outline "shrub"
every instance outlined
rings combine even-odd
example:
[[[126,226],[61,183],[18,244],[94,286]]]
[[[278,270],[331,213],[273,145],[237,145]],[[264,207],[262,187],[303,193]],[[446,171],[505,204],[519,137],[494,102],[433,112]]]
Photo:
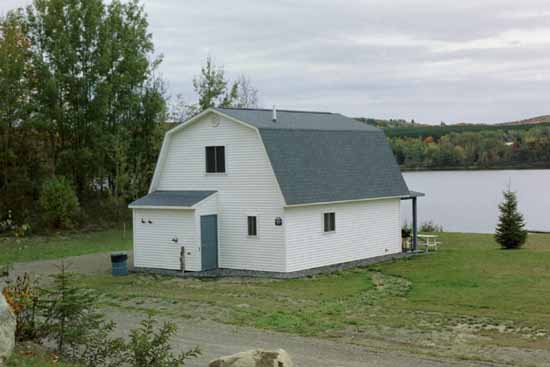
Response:
[[[443,232],[443,227],[440,225],[435,224],[433,221],[426,221],[428,222],[423,222],[420,226],[419,231],[422,232]]]
[[[116,325],[112,322],[105,321],[104,316],[97,311],[96,301],[97,297],[88,290],[78,287],[74,274],[68,273],[62,262],[58,273],[53,276],[53,286],[48,289],[41,289],[33,286],[27,274],[17,278],[14,284],[10,284],[2,291],[8,303],[15,313],[17,321],[16,337],[18,342],[30,340],[44,340],[55,343],[57,355],[86,367],[117,367],[121,366],[138,367],[176,367],[183,366],[185,361],[200,354],[199,348],[195,348],[179,354],[173,354],[169,341],[176,331],[176,324],[166,323],[157,328],[156,321],[151,318],[142,321],[139,327],[130,331],[130,339],[127,343],[121,338],[113,337],[112,333]]]
[[[176,330],[175,324],[167,322],[162,325],[158,330],[155,330],[155,320],[149,318],[141,322],[141,327],[135,329],[131,331],[129,343],[127,345],[127,363],[133,367],[176,367],[183,366],[186,360],[193,357],[197,357],[200,353],[200,349],[196,348],[178,355],[173,354],[169,343],[171,337],[175,334]]]
[[[504,198],[503,202],[499,206],[500,213],[495,235],[495,239],[504,249],[513,249],[520,248],[525,242],[527,238],[527,232],[524,228],[525,225],[523,217],[516,206],[518,206],[516,194],[508,189],[507,191],[503,192]]]
[[[21,224],[17,224],[12,215],[12,211],[10,209],[6,218],[0,222],[0,233],[10,233],[18,239],[24,237],[30,233],[31,228],[30,224],[26,223]]]
[[[412,227],[406,223],[402,226],[401,233],[401,237],[404,238],[410,238],[412,233]]]
[[[72,358],[81,364],[87,367],[117,367],[124,365],[126,346],[122,338],[113,338],[111,335],[116,325],[114,322],[108,322],[100,321],[95,329],[90,331],[81,341],[83,345],[77,345],[72,351]]]
[[[15,337],[18,342],[36,340],[40,337],[43,330],[39,317],[40,308],[39,289],[32,284],[29,274],[26,273],[22,276],[18,276],[14,282],[9,282],[2,292],[16,317],[16,324]]]
[[[46,220],[49,225],[54,228],[69,228],[73,225],[73,221],[79,211],[79,204],[78,199],[70,183],[63,177],[54,177],[45,182],[42,187],[39,202]]]

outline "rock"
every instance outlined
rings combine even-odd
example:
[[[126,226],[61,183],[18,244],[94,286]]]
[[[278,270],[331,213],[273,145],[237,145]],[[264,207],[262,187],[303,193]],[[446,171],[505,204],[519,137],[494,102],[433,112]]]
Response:
[[[4,296],[0,291],[0,366],[4,364],[2,363],[10,356],[13,351],[15,344],[15,335],[16,321],[15,316],[12,311],[10,307],[6,301]]]
[[[210,362],[208,367],[292,367],[293,364],[287,352],[281,349],[274,351],[257,349],[235,354],[234,355],[221,357]]]

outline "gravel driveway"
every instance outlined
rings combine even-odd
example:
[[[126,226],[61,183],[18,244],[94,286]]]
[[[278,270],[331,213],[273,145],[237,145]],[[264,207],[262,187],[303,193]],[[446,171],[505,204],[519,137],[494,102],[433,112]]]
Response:
[[[186,365],[194,367],[206,367],[209,360],[223,355],[227,355],[256,348],[271,349],[283,348],[291,355],[296,367],[436,367],[496,366],[498,365],[476,362],[445,360],[401,353],[397,345],[394,350],[381,349],[377,346],[368,347],[356,346],[329,340],[309,337],[303,337],[256,329],[230,326],[209,321],[181,320],[173,320],[178,326],[178,332],[173,344],[177,348],[183,351],[198,345],[203,353],[200,358],[191,361]],[[115,310],[108,315],[119,325],[118,330],[124,335],[137,324],[138,315]]]

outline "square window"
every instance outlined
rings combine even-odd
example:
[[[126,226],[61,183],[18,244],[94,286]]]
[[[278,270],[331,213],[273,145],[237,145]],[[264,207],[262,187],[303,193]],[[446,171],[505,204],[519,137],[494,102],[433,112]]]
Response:
[[[331,213],[324,213],[324,232],[331,232],[335,231],[335,213],[333,212],[329,212]]]
[[[248,225],[248,236],[257,236],[257,217],[255,216],[249,216],[247,217]]]
[[[207,146],[206,149],[206,173],[225,173],[225,146]]]

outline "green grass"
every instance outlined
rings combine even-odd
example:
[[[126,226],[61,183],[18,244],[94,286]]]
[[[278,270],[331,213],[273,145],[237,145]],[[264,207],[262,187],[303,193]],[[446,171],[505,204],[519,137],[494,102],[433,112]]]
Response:
[[[130,249],[132,245],[132,233],[131,229],[127,229],[123,239],[122,230],[114,229],[108,230],[85,233],[65,233],[49,236],[34,236],[17,240],[14,238],[0,238],[0,265],[18,262],[23,262],[36,260],[51,259],[101,252]]]
[[[449,314],[457,314],[494,317],[529,322],[535,324],[543,324],[550,329],[550,315],[548,305],[550,298],[550,235],[538,234],[530,234],[527,246],[519,250],[502,250],[496,246],[491,235],[479,235],[451,233],[441,236],[444,243],[442,251],[432,256],[419,257],[412,260],[380,265],[374,268],[388,275],[405,278],[413,284],[405,302],[389,302],[390,306],[411,310],[437,311]]]
[[[415,352],[477,360],[521,361],[521,354],[512,355],[517,348],[543,349],[550,355],[550,234],[530,234],[527,245],[521,250],[501,250],[490,235],[478,234],[441,233],[442,244],[438,252],[381,264],[302,279],[289,280],[243,279],[228,278],[216,280],[184,279],[166,276],[135,274],[125,277],[113,277],[108,274],[80,276],[80,285],[98,291],[101,304],[107,310],[112,307],[131,312],[146,312],[171,318],[204,319],[235,325],[280,331],[301,335],[335,338],[348,342],[393,348],[398,344],[400,349]],[[129,248],[131,239],[123,240],[119,231],[107,231],[47,240],[31,239],[22,249],[15,251],[4,242],[0,244],[0,262],[72,255]],[[41,356],[28,357],[19,353],[11,363],[11,367],[48,366]],[[503,347],[512,347],[503,353]],[[431,343],[427,350],[425,342]]]
[[[79,367],[76,365],[67,363],[60,361],[58,357],[51,353],[47,352],[45,348],[31,343],[25,343],[25,344],[16,346],[16,349],[8,361],[5,367]]]
[[[220,322],[288,332],[297,334],[336,337],[354,337],[364,334],[382,338],[398,338],[396,332],[406,332],[402,339],[409,343],[417,333],[432,332],[455,333],[454,328],[468,326],[473,334],[485,336],[495,343],[517,346],[525,345],[550,347],[550,339],[533,337],[537,332],[550,330],[550,235],[530,234],[528,244],[522,250],[500,250],[490,235],[476,234],[444,233],[440,237],[444,245],[436,253],[333,274],[286,281],[225,279],[214,281],[182,279],[161,276],[137,275],[116,278],[106,275],[82,277],[82,284],[107,295],[105,305],[178,317],[209,319]],[[496,327],[508,330],[505,337],[493,331]]]
[[[64,363],[47,356],[43,355],[39,356],[29,356],[21,354],[15,354],[9,361],[7,364],[7,367],[77,367],[76,365]]]

